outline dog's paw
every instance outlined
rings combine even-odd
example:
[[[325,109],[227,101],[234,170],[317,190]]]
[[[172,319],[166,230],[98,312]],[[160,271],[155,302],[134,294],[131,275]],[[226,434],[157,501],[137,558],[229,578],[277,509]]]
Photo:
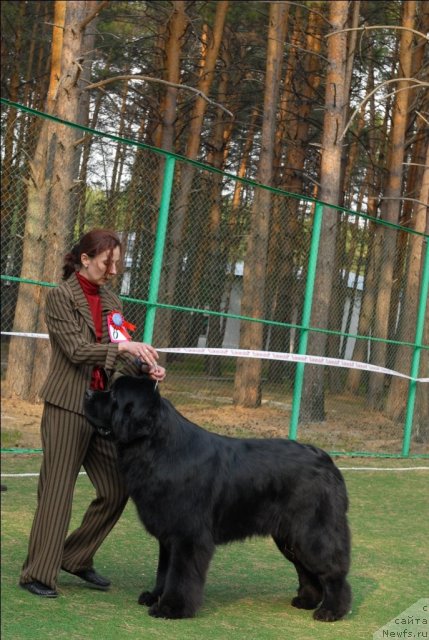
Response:
[[[328,622],[333,622],[340,619],[344,617],[345,614],[337,611],[334,611],[321,607],[313,613],[313,618],[316,620]]]
[[[319,601],[315,601],[311,599],[306,597],[297,596],[293,598],[291,602],[292,606],[301,609],[307,609],[305,610],[315,609],[319,603]]]
[[[168,619],[177,619],[188,618],[193,617],[193,614],[186,613],[183,609],[177,609],[165,604],[157,603],[149,608],[149,613],[152,617]]]
[[[159,597],[154,593],[149,591],[143,591],[139,596],[138,600],[138,604],[148,606],[150,606],[157,602]]]
[[[149,609],[149,615],[156,618],[163,618],[167,619],[172,618],[171,612],[170,608],[166,607],[160,607],[158,603],[154,603]]]

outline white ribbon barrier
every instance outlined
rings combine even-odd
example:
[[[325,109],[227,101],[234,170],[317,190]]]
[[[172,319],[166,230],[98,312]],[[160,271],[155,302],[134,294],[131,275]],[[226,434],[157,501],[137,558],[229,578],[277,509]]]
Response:
[[[343,467],[339,466],[338,468],[342,471],[354,471],[377,472],[393,472],[416,471],[429,471],[429,467],[425,466],[401,467]],[[1,473],[1,478],[20,478],[39,477],[39,472],[28,472],[26,473]],[[78,476],[85,476],[88,474],[85,472],[79,472]]]
[[[368,363],[356,361],[318,356],[256,350],[249,350],[221,348],[188,347],[190,348],[157,348],[157,352],[214,356],[239,357],[258,359],[263,359],[302,363],[356,369],[395,376],[418,382],[429,383],[429,378],[414,378],[396,371]],[[8,335],[12,336],[45,339],[49,339],[48,334],[11,332],[1,332],[1,335]]]
[[[312,364],[357,369],[396,376],[419,382],[429,382],[429,378],[414,378],[396,371],[362,362],[319,356],[294,354],[294,353],[273,352],[267,351],[215,348],[157,348],[158,352],[178,353],[202,355],[240,357],[260,359],[277,360],[292,362],[302,362],[308,364]]]

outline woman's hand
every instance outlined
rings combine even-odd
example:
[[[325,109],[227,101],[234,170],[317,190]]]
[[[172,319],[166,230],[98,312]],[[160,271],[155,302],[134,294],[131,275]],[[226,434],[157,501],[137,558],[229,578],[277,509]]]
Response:
[[[154,367],[150,367],[147,371],[147,375],[153,380],[159,382],[161,382],[165,379],[166,375],[166,370],[161,366],[157,365]]]
[[[149,366],[149,370],[156,369],[159,356],[155,348],[148,344],[142,342],[128,341],[118,342],[118,352],[128,352],[143,363],[145,363]],[[165,369],[164,371],[164,378],[165,376]]]
[[[127,352],[134,356],[136,362],[140,365],[142,372],[146,373],[152,380],[160,382],[164,380],[166,375],[166,371],[164,367],[158,365],[159,356],[155,348],[148,344],[140,342],[130,341],[126,341],[118,343],[118,350]]]

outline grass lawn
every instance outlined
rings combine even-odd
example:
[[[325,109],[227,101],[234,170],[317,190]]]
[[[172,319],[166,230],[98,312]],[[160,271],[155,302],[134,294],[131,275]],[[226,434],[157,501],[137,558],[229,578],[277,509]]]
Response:
[[[39,599],[17,587],[21,564],[24,560],[36,499],[37,477],[2,477],[9,489],[1,494],[2,510],[1,533],[2,567],[1,586],[2,640],[87,640],[91,639],[110,640],[140,639],[161,640],[331,640],[369,640],[376,630],[420,599],[428,596],[427,569],[427,539],[429,470],[375,471],[347,469],[344,473],[350,496],[350,522],[353,538],[353,554],[350,578],[354,599],[352,611],[345,620],[333,623],[313,622],[311,612],[295,609],[289,605],[297,586],[295,570],[279,553],[270,539],[255,539],[218,548],[208,576],[203,607],[195,619],[174,621],[154,619],[136,602],[139,592],[153,585],[157,556],[157,545],[139,523],[132,503],[97,554],[95,565],[100,572],[113,580],[110,592],[94,591],[77,578],[62,572],[58,584],[60,597],[55,600]],[[2,456],[2,474],[38,472],[40,455],[6,455]],[[427,461],[369,460],[339,459],[339,467],[427,467]],[[76,488],[72,526],[77,526],[85,508],[94,494],[86,476],[80,476]]]

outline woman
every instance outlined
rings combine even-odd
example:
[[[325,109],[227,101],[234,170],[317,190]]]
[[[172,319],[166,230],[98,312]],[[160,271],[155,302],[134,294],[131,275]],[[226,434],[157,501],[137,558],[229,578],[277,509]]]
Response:
[[[56,584],[60,568],[75,575],[97,588],[107,589],[111,582],[96,572],[93,566],[94,554],[119,518],[125,506],[128,496],[117,467],[114,443],[99,436],[85,418],[83,408],[84,393],[87,388],[103,389],[112,374],[123,373],[138,375],[143,372],[155,381],[163,381],[165,369],[157,365],[158,354],[151,345],[129,339],[119,298],[105,286],[118,271],[122,256],[122,246],[117,234],[108,230],[96,229],[87,233],[65,258],[63,269],[63,284],[48,291],[45,314],[51,345],[51,359],[49,373],[41,391],[45,403],[41,425],[43,456],[38,489],[38,503],[30,536],[28,554],[21,573],[20,585],[31,593],[43,597],[58,597]],[[96,490],[96,497],[89,506],[80,526],[66,538],[71,515],[74,486],[82,465]]]

